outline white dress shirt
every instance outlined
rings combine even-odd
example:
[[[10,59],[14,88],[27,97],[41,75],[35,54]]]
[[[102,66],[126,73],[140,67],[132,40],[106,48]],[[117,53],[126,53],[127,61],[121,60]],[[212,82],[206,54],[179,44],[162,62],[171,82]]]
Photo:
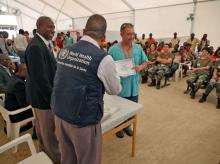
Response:
[[[117,74],[116,69],[116,67],[114,61],[111,55],[106,55],[102,60],[99,65],[97,73],[97,75],[102,82],[103,82],[106,92],[111,95],[115,95],[119,94],[122,88],[121,89],[120,78]],[[100,48],[99,44],[92,38],[89,36],[85,35],[80,39],[91,43],[99,48]]]

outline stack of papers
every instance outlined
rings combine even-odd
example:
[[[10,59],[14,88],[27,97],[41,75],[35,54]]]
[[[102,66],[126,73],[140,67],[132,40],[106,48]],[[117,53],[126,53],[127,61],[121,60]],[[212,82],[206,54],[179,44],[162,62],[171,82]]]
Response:
[[[123,77],[131,76],[132,75],[136,74],[135,70],[133,69],[134,67],[134,63],[132,59],[123,59],[125,60],[121,60],[115,61],[116,69],[118,76]]]
[[[108,105],[104,105],[104,114],[102,120],[103,121],[107,120],[109,118],[116,112],[119,110],[119,107],[113,107],[115,106],[111,107]]]

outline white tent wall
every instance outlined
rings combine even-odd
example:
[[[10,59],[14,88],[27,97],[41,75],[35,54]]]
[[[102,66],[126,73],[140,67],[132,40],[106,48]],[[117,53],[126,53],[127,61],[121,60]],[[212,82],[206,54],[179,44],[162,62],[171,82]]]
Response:
[[[187,21],[187,17],[189,17],[189,14],[193,12],[193,4],[184,4],[186,5],[181,5],[171,6],[159,8],[155,8],[143,10],[137,10],[135,13],[135,29],[137,33],[140,37],[143,32],[148,37],[149,32],[154,34],[152,35],[156,38],[163,38],[172,37],[174,32],[177,32],[179,36],[188,36],[190,32],[191,25],[191,21]]]
[[[19,22],[17,23],[19,24],[18,27],[19,28],[21,28],[25,30],[25,31],[29,31],[31,37],[32,35],[32,31],[35,27],[36,29],[36,19],[30,18],[29,16],[22,14],[18,17]]]
[[[206,33],[208,34],[208,38],[213,46],[216,48],[220,46],[220,34],[219,29],[220,25],[220,21],[218,21],[220,14],[220,2],[219,0],[217,1],[211,1],[202,3],[198,3],[197,6],[195,18],[195,24],[194,31],[197,37],[200,39],[204,33]]]
[[[56,30],[58,31],[62,31],[62,30],[66,31],[67,30],[72,29],[72,22],[73,24],[72,19],[68,19],[66,20],[58,20],[56,23]]]
[[[124,12],[112,14],[107,14],[103,15],[106,19],[107,23],[107,27],[106,38],[108,41],[120,40],[120,34],[119,32],[121,24],[126,22],[133,23],[134,21],[133,13],[132,11],[130,12]],[[88,18],[89,17],[82,17],[84,18],[79,18],[73,19],[73,28],[81,31],[85,26],[86,22]]]

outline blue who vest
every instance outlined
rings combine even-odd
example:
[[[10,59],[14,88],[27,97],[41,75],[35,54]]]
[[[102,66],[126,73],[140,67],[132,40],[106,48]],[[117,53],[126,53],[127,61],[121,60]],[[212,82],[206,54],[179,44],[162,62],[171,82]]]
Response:
[[[98,77],[97,73],[99,65],[102,60],[106,55],[106,53],[91,43],[81,40],[81,41],[62,50],[61,51],[58,56],[57,69],[54,81],[54,86],[51,101],[51,107],[55,114],[63,120],[79,127],[84,127],[84,126],[97,124],[101,119],[103,115],[103,98],[105,91],[104,85]]]

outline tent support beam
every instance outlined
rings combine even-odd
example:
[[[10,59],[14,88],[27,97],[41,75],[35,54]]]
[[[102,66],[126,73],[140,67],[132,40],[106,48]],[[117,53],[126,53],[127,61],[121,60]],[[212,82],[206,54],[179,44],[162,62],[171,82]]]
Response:
[[[126,0],[121,0],[129,9],[134,11],[136,9]]]
[[[191,22],[191,26],[190,33],[193,33],[194,32],[195,18],[197,6],[197,0],[193,0],[194,5],[193,8],[193,20]]]
[[[78,0],[72,0],[83,8],[89,11],[90,13],[95,14],[95,12],[87,6],[82,3]]]
[[[67,0],[64,0],[62,4],[62,5],[59,10],[56,18],[55,21],[57,24],[58,17],[59,17],[64,5],[66,1]]]
[[[133,19],[132,22],[134,26],[135,24],[135,8],[126,0],[121,0],[132,12],[133,10]]]
[[[41,2],[45,4],[50,7],[59,12],[59,9],[58,9],[50,4],[44,0],[38,0]],[[60,11],[61,13],[68,17],[72,19],[72,16],[62,11]]]
[[[139,9],[135,9],[135,11],[139,11],[153,9],[159,8],[163,8],[175,6],[180,6],[185,5],[194,4],[194,2],[190,2],[186,3],[182,3],[178,4],[167,5],[154,7],[146,8]],[[127,10],[125,11],[116,12],[104,13],[100,13],[103,15],[119,14],[121,13],[132,12],[132,10]],[[218,0],[206,0],[202,1],[197,1],[197,4],[202,3],[208,2],[211,1],[220,1]],[[80,17],[74,17],[74,19],[83,18],[87,18],[90,16],[84,16]]]

